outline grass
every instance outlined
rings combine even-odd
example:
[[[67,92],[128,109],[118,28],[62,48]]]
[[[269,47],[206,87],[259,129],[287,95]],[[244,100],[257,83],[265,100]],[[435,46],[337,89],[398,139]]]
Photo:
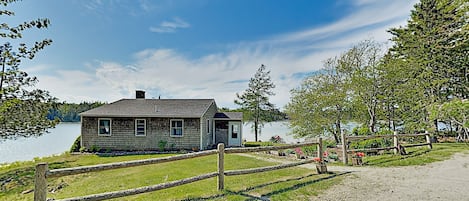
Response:
[[[464,143],[435,143],[431,150],[425,146],[423,147],[415,147],[406,149],[407,155],[398,155],[388,154],[376,156],[364,157],[364,164],[366,165],[382,167],[405,166],[416,165],[423,165],[435,162],[446,160],[450,158],[453,154],[459,152],[468,153],[469,145]]]
[[[201,181],[164,190],[122,198],[114,200],[254,200],[267,198],[271,200],[307,200],[325,190],[338,183],[344,178],[343,174],[329,174],[319,175],[313,170],[298,167],[255,174],[225,177],[225,191],[218,191],[216,178]],[[98,172],[48,179],[49,189],[48,197],[58,199],[132,188],[162,183],[216,171],[216,155],[180,161]],[[52,169],[124,161],[160,157],[169,156],[164,154],[150,155],[139,155],[108,157],[102,157],[94,155],[76,155],[64,154],[64,155],[43,158],[27,162],[18,162],[0,167],[0,200],[32,200],[33,193],[22,194],[22,192],[33,189],[34,165],[40,162],[47,162]],[[417,165],[423,165],[434,162],[449,159],[454,153],[461,152],[468,153],[469,148],[468,144],[446,143],[434,144],[432,151],[425,147],[407,148],[408,155],[403,156],[390,154],[363,157],[365,165],[383,167]],[[235,154],[226,154],[225,159],[225,166],[227,170],[251,168],[271,165],[275,163]]]
[[[273,200],[303,200],[315,195],[327,188],[340,182],[343,178],[343,174],[332,174],[318,175],[315,170],[300,168],[289,168],[286,169],[247,175],[225,177],[225,191],[218,191],[216,178],[201,181],[164,190],[127,197],[124,200],[251,200],[263,197]],[[58,199],[132,188],[162,183],[216,171],[216,155],[165,163],[112,170],[48,179],[49,189],[48,197]],[[41,162],[48,162],[51,169],[141,159],[155,157],[162,157],[168,155],[144,155],[109,157],[101,157],[94,155],[65,155],[50,157],[28,162],[22,162],[0,167],[0,181],[9,181],[1,185],[0,200],[32,200],[33,193],[21,194],[26,190],[33,189],[34,164]],[[226,154],[225,159],[225,166],[226,170],[250,168],[273,165],[274,163],[234,154]]]

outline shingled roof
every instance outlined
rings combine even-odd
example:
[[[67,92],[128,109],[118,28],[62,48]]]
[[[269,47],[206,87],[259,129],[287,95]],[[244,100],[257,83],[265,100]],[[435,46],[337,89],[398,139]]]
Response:
[[[161,117],[184,118],[201,118],[211,105],[215,103],[214,99],[121,99],[121,100],[89,110],[80,114],[83,117]]]

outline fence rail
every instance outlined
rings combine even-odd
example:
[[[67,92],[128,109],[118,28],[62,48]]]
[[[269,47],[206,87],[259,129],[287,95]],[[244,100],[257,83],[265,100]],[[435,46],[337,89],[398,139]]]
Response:
[[[426,146],[430,149],[432,149],[432,145],[428,131],[425,131],[425,133],[417,134],[399,134],[395,131],[393,135],[384,135],[362,136],[346,136],[344,131],[341,135],[342,143],[342,149],[343,163],[348,165],[348,152],[357,152],[359,151],[368,152],[384,150],[389,150],[393,149],[395,154],[397,154],[400,147],[405,147],[405,148],[409,147]],[[393,138],[393,146],[389,147],[366,148],[358,149],[347,149],[348,142],[355,141],[372,139],[376,139],[379,138]],[[425,136],[426,143],[410,144],[399,144],[399,138],[410,137],[419,137],[421,136]]]
[[[266,151],[288,149],[307,146],[312,146],[316,145],[318,148],[318,154],[319,162],[317,168],[319,173],[328,172],[323,159],[322,148],[322,140],[320,137],[317,142],[306,143],[282,146],[278,146],[243,148],[224,148],[224,144],[218,144],[218,149],[191,153],[187,154],[158,158],[120,162],[106,164],[49,170],[47,163],[40,163],[36,165],[34,199],[36,201],[47,201],[47,178],[59,177],[99,171],[139,166],[162,163],[199,157],[218,154],[218,171],[183,179],[155,185],[124,190],[83,196],[64,199],[62,199],[68,201],[91,200],[102,200],[122,197],[144,193],[165,189],[215,177],[218,177],[218,190],[224,190],[224,176],[230,176],[256,173],[275,170],[292,167],[315,162],[315,160],[308,160],[292,163],[258,168],[224,171],[224,153],[242,153]]]

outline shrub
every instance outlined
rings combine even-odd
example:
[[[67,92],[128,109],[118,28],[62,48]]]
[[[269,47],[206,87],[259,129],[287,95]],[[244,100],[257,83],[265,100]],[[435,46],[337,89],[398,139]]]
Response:
[[[306,147],[302,147],[302,149],[305,155],[308,156],[312,156],[316,155],[317,151],[317,146],[304,146]]]
[[[82,135],[78,136],[72,145],[70,149],[70,153],[77,152],[81,152],[81,136]]]
[[[167,144],[167,141],[161,140],[160,140],[158,144],[159,150],[159,151],[163,152],[161,151],[164,151]]]
[[[92,145],[90,149],[90,152],[99,152],[100,150],[100,148],[98,146],[94,145]]]
[[[337,142],[336,144],[335,140],[324,140],[322,141],[323,143],[323,147],[328,148],[332,148],[337,146]]]

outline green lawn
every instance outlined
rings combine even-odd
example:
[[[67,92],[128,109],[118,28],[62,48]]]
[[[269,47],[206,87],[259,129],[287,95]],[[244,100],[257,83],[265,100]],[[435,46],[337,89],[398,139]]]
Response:
[[[218,191],[216,178],[214,178],[159,191],[127,197],[124,200],[250,200],[260,197],[266,197],[272,200],[303,200],[316,195],[321,191],[341,181],[344,176],[337,174],[318,175],[315,170],[300,168],[289,168],[269,172],[246,175],[225,177],[225,191]],[[98,172],[48,179],[49,189],[56,191],[48,193],[48,197],[58,199],[132,188],[162,183],[216,171],[216,155],[180,161]],[[101,157],[93,155],[83,155],[79,156],[66,154],[65,155],[46,158],[32,162],[15,163],[9,166],[0,167],[0,181],[10,181],[1,187],[0,200],[32,200],[33,193],[22,194],[22,192],[33,188],[34,163],[47,161],[50,165],[50,169],[130,160],[168,156],[166,155],[145,155],[110,157]],[[254,159],[254,158],[231,154],[226,154],[225,166],[227,170],[249,168],[273,165],[274,163]],[[122,198],[115,200],[123,200]]]
[[[247,175],[225,177],[225,191],[218,191],[216,178],[201,181],[164,190],[117,199],[115,200],[254,200],[263,197],[273,200],[307,200],[322,191],[340,182],[345,177],[340,174],[330,174],[318,175],[315,170],[300,168],[290,168],[281,170]],[[49,189],[55,191],[48,193],[48,197],[58,199],[132,188],[162,183],[216,171],[216,155],[173,162],[98,172],[48,179]],[[0,200],[32,200],[33,192],[22,194],[22,192],[33,189],[34,165],[40,162],[48,162],[51,169],[133,160],[169,156],[164,154],[154,155],[140,155],[109,157],[102,157],[94,155],[75,155],[66,154],[59,156],[50,157],[28,162],[20,162],[0,167]],[[455,153],[460,152],[469,153],[469,144],[442,143],[434,144],[432,151],[425,147],[407,149],[408,155],[403,156],[390,154],[363,157],[365,165],[382,167],[416,165],[422,165],[450,158]],[[273,165],[276,163],[234,154],[226,154],[225,159],[226,170],[241,169]]]
[[[407,155],[401,155],[387,154],[375,156],[367,156],[363,158],[364,165],[383,167],[400,166],[419,165],[423,165],[439,161],[442,161],[450,158],[453,154],[458,152],[469,153],[469,145],[464,143],[434,143],[432,149],[427,148],[427,146],[408,148],[406,149]]]

